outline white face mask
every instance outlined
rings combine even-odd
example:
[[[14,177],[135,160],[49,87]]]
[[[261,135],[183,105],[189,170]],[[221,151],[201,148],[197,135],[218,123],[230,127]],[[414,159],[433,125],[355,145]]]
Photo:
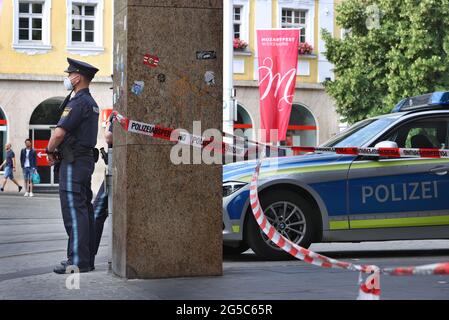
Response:
[[[67,91],[69,91],[73,90],[73,86],[70,79],[67,77],[65,77],[64,80],[64,85]]]

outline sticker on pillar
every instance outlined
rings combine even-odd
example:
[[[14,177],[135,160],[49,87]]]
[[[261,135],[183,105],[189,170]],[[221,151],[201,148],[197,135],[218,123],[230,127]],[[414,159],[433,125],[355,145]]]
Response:
[[[143,91],[144,87],[144,81],[134,81],[134,83],[131,90],[135,95],[140,96]]]
[[[158,81],[161,83],[165,83],[166,79],[166,78],[165,74],[159,74],[157,77]]]
[[[217,57],[216,52],[214,51],[198,51],[197,50],[196,55],[197,60],[205,60],[216,59]]]
[[[209,86],[214,86],[215,84],[215,73],[212,71],[206,71],[205,76],[204,74],[204,79],[205,83]]]
[[[147,54],[144,55],[143,63],[148,66],[152,68],[154,68],[158,67],[160,59],[157,57],[158,56]]]

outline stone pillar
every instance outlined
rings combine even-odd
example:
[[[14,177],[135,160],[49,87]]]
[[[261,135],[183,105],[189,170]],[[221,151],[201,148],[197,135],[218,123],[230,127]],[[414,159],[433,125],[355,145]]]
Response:
[[[113,272],[124,278],[156,278],[202,276],[222,275],[222,165],[191,164],[174,165],[170,160],[170,152],[174,143],[125,132],[116,124],[114,130],[113,181]],[[131,119],[172,128],[183,128],[192,133],[194,121],[201,121],[202,131],[213,127],[222,131],[222,0],[115,0],[114,89],[114,109]],[[156,68],[145,65],[142,60],[146,54],[159,57],[159,64]],[[197,51],[216,51],[216,59],[197,59]],[[132,94],[131,89],[135,81],[144,81],[144,89],[140,95]],[[215,85],[207,84],[204,79],[207,70],[215,73]]]

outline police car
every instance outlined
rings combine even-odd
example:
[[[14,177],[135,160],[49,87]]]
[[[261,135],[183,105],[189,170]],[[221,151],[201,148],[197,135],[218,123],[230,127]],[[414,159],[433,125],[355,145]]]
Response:
[[[408,158],[390,158],[315,153],[303,155],[283,157],[264,160],[259,180],[259,198],[266,217],[279,232],[292,241],[304,247],[316,242],[350,242],[419,239],[449,239],[449,159]],[[443,149],[449,147],[449,92],[436,92],[429,94],[405,99],[398,103],[390,114],[372,118],[357,123],[325,143],[321,147],[355,147],[434,148]],[[224,165],[223,180],[223,232],[225,253],[240,253],[250,248],[259,256],[266,259],[284,259],[288,255],[283,252],[263,234],[253,216],[249,202],[249,183],[256,165],[255,160]]]

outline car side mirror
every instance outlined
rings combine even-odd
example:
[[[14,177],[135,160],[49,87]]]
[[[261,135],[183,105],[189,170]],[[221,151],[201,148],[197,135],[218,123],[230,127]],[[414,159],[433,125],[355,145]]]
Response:
[[[375,148],[398,148],[398,146],[396,142],[392,141],[384,141],[377,143],[375,146]]]
[[[398,146],[396,142],[392,141],[383,141],[378,143],[373,147],[378,148],[398,148]],[[385,159],[387,157],[376,157],[376,161],[377,160]]]

